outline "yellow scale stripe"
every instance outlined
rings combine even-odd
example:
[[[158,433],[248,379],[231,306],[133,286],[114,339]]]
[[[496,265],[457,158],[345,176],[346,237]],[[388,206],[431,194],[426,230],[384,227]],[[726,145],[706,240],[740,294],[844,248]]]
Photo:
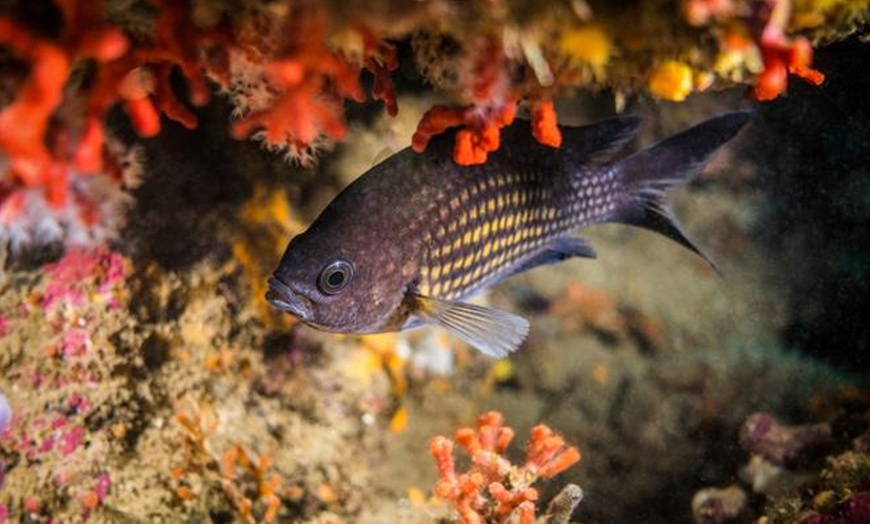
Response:
[[[430,253],[429,267],[422,269],[421,291],[426,290],[437,296],[449,296],[467,287],[473,282],[486,277],[543,243],[544,236],[549,234],[557,225],[553,223],[559,211],[554,207],[538,208],[531,210],[524,208],[532,201],[546,201],[550,191],[540,191],[536,194],[527,194],[512,187],[518,182],[520,177],[509,175],[496,180],[489,178],[462,190],[459,195],[450,199],[449,204],[454,220],[447,220],[442,208],[435,238],[427,238],[428,245],[435,244]],[[513,188],[509,193],[495,188]],[[478,200],[478,195],[488,196]]]

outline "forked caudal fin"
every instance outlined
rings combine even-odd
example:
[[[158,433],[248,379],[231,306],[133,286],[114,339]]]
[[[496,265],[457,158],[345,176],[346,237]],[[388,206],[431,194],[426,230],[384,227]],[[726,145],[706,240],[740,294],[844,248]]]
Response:
[[[667,192],[672,188],[686,183],[700,172],[715,151],[735,136],[750,118],[750,113],[738,112],[716,117],[663,141],[652,147],[625,158],[616,164],[618,175],[623,182],[624,200],[611,220],[648,229],[659,233],[679,243],[697,254],[719,273],[718,267],[687,237],[667,204]]]

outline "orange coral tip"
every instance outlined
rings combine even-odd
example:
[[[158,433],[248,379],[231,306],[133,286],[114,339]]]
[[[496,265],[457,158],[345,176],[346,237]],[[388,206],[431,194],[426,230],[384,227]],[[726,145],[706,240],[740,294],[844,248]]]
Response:
[[[305,69],[302,64],[295,60],[281,60],[273,63],[270,67],[270,72],[276,81],[283,86],[290,87],[298,84],[303,80],[305,73]]]
[[[579,451],[576,447],[570,447],[557,455],[551,460],[539,469],[539,475],[544,478],[549,478],[558,474],[575,464],[581,459],[581,455]]]
[[[75,168],[83,173],[95,173],[103,170],[102,154],[103,150],[104,138],[103,128],[101,122],[96,118],[89,118],[85,126],[85,129],[74,156]]]
[[[774,99],[778,96],[785,90],[787,83],[787,71],[785,66],[781,60],[776,59],[770,61],[763,72],[758,77],[753,92],[754,98],[760,101],[766,101]]]
[[[124,107],[131,119],[132,125],[134,129],[140,136],[148,138],[156,136],[160,131],[161,125],[159,115],[154,105],[148,97],[129,100],[124,103]]]
[[[535,503],[528,501],[526,501],[521,503],[518,507],[518,524],[534,524],[535,516]]]
[[[457,132],[454,150],[454,159],[457,164],[465,166],[485,163],[488,156],[486,149],[480,147],[475,141],[474,133],[466,128]]]
[[[94,41],[86,41],[83,45],[87,53],[97,60],[103,62],[114,60],[122,56],[129,49],[129,41],[122,32],[115,30],[107,30],[92,40]]]
[[[825,75],[817,70],[810,68],[790,68],[790,72],[798,77],[814,86],[819,86],[825,81]]]
[[[562,136],[557,123],[557,118],[553,103],[552,101],[548,100],[534,105],[532,111],[532,129],[533,135],[540,143],[548,146],[557,148],[561,146],[562,142]]]

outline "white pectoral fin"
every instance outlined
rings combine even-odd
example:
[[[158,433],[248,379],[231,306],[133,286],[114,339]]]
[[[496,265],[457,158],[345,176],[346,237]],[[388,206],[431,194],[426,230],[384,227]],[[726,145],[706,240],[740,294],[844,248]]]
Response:
[[[529,321],[522,317],[510,313],[468,303],[448,301],[426,296],[416,295],[419,307],[415,313],[425,322],[445,329],[489,356],[495,358],[503,358],[517,349],[529,332]]]

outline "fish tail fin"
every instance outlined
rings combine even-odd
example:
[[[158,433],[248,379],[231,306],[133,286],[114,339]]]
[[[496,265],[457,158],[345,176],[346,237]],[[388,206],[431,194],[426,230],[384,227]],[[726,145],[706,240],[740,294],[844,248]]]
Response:
[[[686,247],[704,259],[717,273],[721,273],[715,263],[707,256],[687,237],[667,202],[668,191],[688,182],[700,172],[716,150],[736,136],[751,116],[749,112],[735,112],[711,119],[624,159],[617,163],[618,177],[623,181],[624,198],[611,220],[648,229],[659,233]]]

